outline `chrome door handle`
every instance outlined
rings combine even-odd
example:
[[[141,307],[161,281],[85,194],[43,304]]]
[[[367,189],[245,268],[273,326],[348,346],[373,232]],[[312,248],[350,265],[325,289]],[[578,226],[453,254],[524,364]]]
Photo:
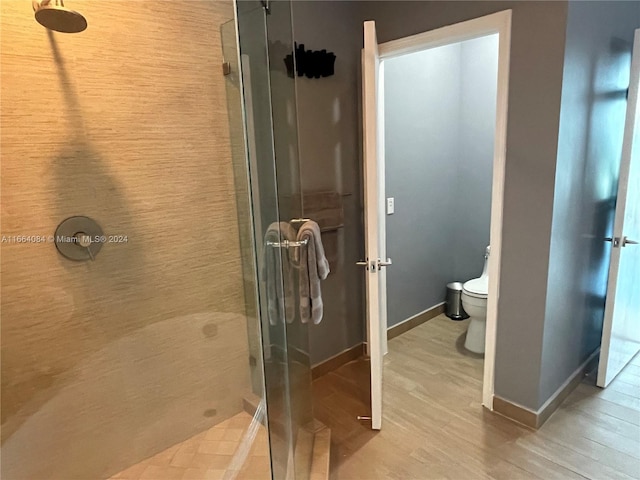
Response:
[[[620,243],[620,238],[618,237],[605,237],[604,240],[608,242],[612,242],[612,245],[614,248],[619,247]]]
[[[369,265],[368,261],[364,261],[360,260],[362,261],[358,261],[357,260],[356,265],[361,266],[369,267],[367,266]]]
[[[386,261],[382,261],[381,259],[378,259],[377,263],[378,265],[378,269],[382,268],[380,267],[384,267],[391,266],[392,264],[392,260],[389,258],[388,257]]]
[[[636,245],[639,243],[638,241],[630,240],[625,236],[622,237],[621,246],[623,247],[627,245]]]

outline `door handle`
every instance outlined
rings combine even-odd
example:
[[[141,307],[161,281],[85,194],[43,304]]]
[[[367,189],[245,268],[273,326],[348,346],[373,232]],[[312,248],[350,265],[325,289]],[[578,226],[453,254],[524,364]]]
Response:
[[[378,262],[378,269],[382,268],[380,267],[384,267],[391,266],[392,264],[392,260],[389,258],[388,257],[386,261],[382,261],[381,259],[378,259],[377,264]]]
[[[614,248],[619,247],[620,243],[620,238],[618,237],[605,237],[604,240],[608,242],[611,242]]]
[[[356,262],[356,265],[365,267],[365,270],[369,271],[369,264],[368,260],[365,261],[361,260]]]
[[[630,240],[625,236],[622,237],[621,246],[623,247],[627,245],[636,245],[639,243],[638,241]]]

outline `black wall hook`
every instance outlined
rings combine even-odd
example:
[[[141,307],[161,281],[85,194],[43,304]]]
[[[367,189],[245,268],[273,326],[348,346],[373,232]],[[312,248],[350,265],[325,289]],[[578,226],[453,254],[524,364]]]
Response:
[[[295,68],[297,76],[305,76],[308,78],[319,78],[334,75],[335,71],[335,64],[336,56],[333,52],[329,52],[325,49],[321,50],[305,50],[304,45],[295,43]],[[294,68],[293,55],[290,54],[285,57],[284,61],[287,69],[288,75],[293,78],[294,76]]]

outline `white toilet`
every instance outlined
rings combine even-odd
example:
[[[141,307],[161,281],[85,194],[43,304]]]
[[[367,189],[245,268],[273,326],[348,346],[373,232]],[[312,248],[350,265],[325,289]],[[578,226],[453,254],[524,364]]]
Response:
[[[486,319],[488,288],[488,262],[490,251],[490,245],[486,249],[484,265],[482,273],[480,277],[472,279],[464,283],[461,296],[462,305],[464,310],[470,317],[470,321],[467,332],[465,344],[465,348],[473,353],[483,354],[485,350],[485,341]]]

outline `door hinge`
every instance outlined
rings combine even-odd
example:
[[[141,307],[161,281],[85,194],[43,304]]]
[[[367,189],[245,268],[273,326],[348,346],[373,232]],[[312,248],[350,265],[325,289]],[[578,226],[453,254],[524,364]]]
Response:
[[[226,76],[230,74],[231,72],[231,66],[230,62],[223,62],[222,65],[222,71],[224,76]]]
[[[261,3],[266,13],[269,14],[271,13],[270,8],[270,0],[261,0]]]

